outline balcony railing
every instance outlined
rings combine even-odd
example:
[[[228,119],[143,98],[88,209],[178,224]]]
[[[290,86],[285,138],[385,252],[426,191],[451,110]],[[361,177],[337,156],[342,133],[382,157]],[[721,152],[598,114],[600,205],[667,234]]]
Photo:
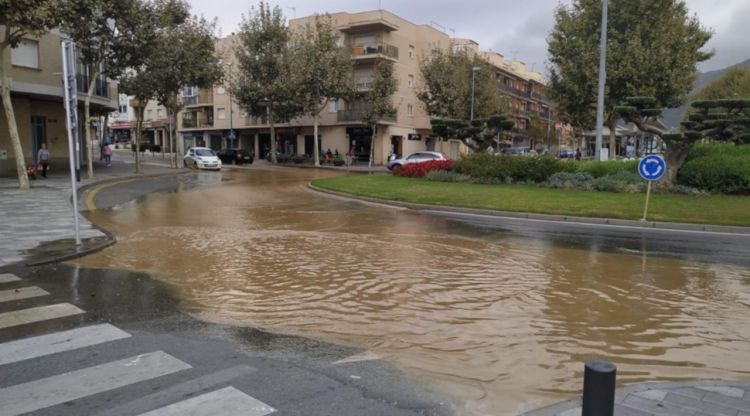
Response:
[[[337,113],[337,122],[361,122],[365,110],[361,109],[355,109],[351,110],[339,110]],[[398,117],[394,116],[387,116],[382,118],[381,121],[396,122]]]
[[[197,126],[197,120],[193,119],[184,119],[183,117],[182,123],[182,127],[185,128],[196,128]]]
[[[398,59],[399,55],[398,47],[386,43],[378,42],[379,43],[356,44],[352,45],[352,55],[355,57],[364,57],[380,55],[395,59]]]
[[[95,83],[93,95],[101,97],[110,98],[109,89],[109,84],[106,80],[99,77]],[[88,75],[80,73],[76,75],[77,91],[83,94],[87,94],[89,86],[91,79]]]
[[[186,106],[191,105],[197,104],[198,100],[198,96],[183,96],[182,99],[182,104]]]
[[[505,84],[500,84],[500,86],[501,90],[526,98],[531,98],[531,94],[527,91],[517,89]]]
[[[374,80],[371,78],[362,78],[355,81],[355,90],[360,91],[367,91],[372,89],[373,87]]]

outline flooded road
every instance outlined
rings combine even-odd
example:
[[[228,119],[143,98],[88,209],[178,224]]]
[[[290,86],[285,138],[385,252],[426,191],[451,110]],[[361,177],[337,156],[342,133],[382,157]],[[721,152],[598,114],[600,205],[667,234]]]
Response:
[[[599,356],[616,362],[620,384],[646,380],[709,378],[750,380],[750,268],[741,262],[714,263],[659,256],[617,244],[618,240],[596,235],[596,244],[585,244],[586,236],[545,238],[544,233],[517,232],[407,211],[357,204],[317,194],[305,188],[308,180],[333,174],[304,169],[256,169],[208,174],[217,186],[149,196],[138,203],[90,214],[89,219],[117,235],[117,245],[79,261],[82,266],[139,270],[172,284],[181,296],[181,309],[209,321],[258,327],[355,345],[374,352],[441,390],[467,401],[467,414],[513,414],[570,397],[579,391],[584,360]]]

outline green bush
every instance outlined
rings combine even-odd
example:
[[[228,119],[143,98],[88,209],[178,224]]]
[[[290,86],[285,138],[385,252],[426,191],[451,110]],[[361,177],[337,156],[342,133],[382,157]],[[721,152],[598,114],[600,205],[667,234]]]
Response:
[[[149,150],[154,153],[158,153],[161,152],[161,145],[157,144],[153,144],[149,146]]]
[[[508,163],[505,163],[505,158],[497,157],[488,153],[482,152],[460,157],[460,160],[455,161],[453,170],[458,174],[467,175],[476,179],[494,179],[503,181],[511,176],[511,168]]]
[[[295,155],[291,158],[294,163],[299,164],[305,162],[306,158],[306,156],[304,155],[298,154],[296,155]]]
[[[552,175],[545,184],[546,187],[558,189],[571,189],[590,190],[594,188],[592,183],[594,179],[592,175],[586,172],[559,172]]]
[[[510,182],[525,183],[529,182],[538,183],[546,181],[550,176],[558,172],[572,171],[573,166],[566,162],[550,156],[534,157],[529,157],[502,155],[495,155],[483,152],[464,156],[454,163],[454,171],[459,174],[467,175],[476,179],[504,182]]]
[[[635,173],[637,174],[639,161],[636,160],[632,161],[607,161],[603,162],[591,161],[571,161],[574,167],[574,170],[578,172],[584,172],[589,174],[596,178],[604,177],[604,176],[616,174],[623,171]]]
[[[338,155],[333,157],[333,162],[334,166],[342,166],[345,164],[345,160],[340,156]]]
[[[452,171],[440,170],[429,171],[425,176],[425,179],[430,181],[445,182],[472,183],[473,181],[470,176],[464,174],[460,174]]]
[[[644,180],[637,174],[625,171],[621,171],[617,173],[596,178],[592,181],[592,185],[595,190],[605,192],[620,192],[635,193],[642,192],[645,188],[646,185]]]
[[[728,194],[746,195],[750,193],[750,146],[738,146],[730,144],[695,145],[688,157],[687,162],[683,165],[678,173],[678,184],[703,190]]]

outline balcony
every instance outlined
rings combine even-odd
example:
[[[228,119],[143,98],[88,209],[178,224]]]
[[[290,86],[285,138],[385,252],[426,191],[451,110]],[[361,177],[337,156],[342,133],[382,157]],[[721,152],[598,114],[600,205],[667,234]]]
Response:
[[[379,58],[384,58],[394,60],[398,60],[399,55],[399,51],[397,47],[383,42],[376,42],[378,43],[358,44],[352,45],[352,55],[355,60],[361,60]]]
[[[374,80],[371,78],[360,78],[355,81],[355,91],[362,92],[369,91],[373,88]]]
[[[365,110],[361,109],[352,109],[350,110],[339,110],[337,113],[337,122],[361,122],[363,114]],[[382,117],[381,121],[390,122],[397,122],[397,118],[395,115],[393,116]]]
[[[99,77],[95,83],[93,93],[94,96],[102,97],[106,98],[110,98],[109,89],[109,84],[106,80]],[[91,79],[89,75],[79,73],[76,76],[77,91],[83,94],[87,94],[89,86]]]
[[[500,84],[500,86],[501,90],[515,95],[518,96],[526,98],[531,98],[531,94],[527,91],[522,91],[524,90],[517,89],[505,84]]]
[[[197,126],[197,120],[193,119],[187,119],[183,118],[182,123],[182,127],[186,129],[191,128],[196,128]]]
[[[182,95],[182,101],[183,105],[189,108],[192,107],[208,107],[213,106],[213,95],[211,90],[201,90],[195,94],[194,90],[191,95]]]
[[[398,30],[399,26],[382,18],[352,22],[339,28],[340,31],[346,33],[355,33],[378,32],[389,32]]]

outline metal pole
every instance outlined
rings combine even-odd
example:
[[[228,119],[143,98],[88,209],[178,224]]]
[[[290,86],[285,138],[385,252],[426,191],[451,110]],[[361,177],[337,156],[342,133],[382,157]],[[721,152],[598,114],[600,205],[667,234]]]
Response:
[[[592,360],[585,363],[584,384],[582,406],[582,416],[612,416],[614,412],[616,381],[616,366],[608,361]]]
[[[647,190],[646,200],[644,210],[644,214],[642,220],[643,222],[647,221],[648,208],[649,206],[651,189],[652,185],[652,181],[648,181]]]
[[[595,160],[601,161],[601,151],[603,142],[602,138],[603,134],[604,102],[604,94],[606,79],[606,57],[607,35],[608,7],[608,0],[602,0],[603,4],[602,13],[600,48],[600,58],[599,69],[598,92],[597,111],[596,130],[596,137]]]
[[[62,44],[63,82],[64,86],[66,117],[66,122],[69,146],[69,164],[70,168],[75,236],[75,244],[81,246],[80,228],[78,214],[78,200],[76,178],[77,180],[77,157],[76,153],[77,149],[75,137],[77,133],[77,107],[76,84],[75,75],[71,76],[69,72],[73,66],[74,58],[74,44],[70,41],[64,40]]]

